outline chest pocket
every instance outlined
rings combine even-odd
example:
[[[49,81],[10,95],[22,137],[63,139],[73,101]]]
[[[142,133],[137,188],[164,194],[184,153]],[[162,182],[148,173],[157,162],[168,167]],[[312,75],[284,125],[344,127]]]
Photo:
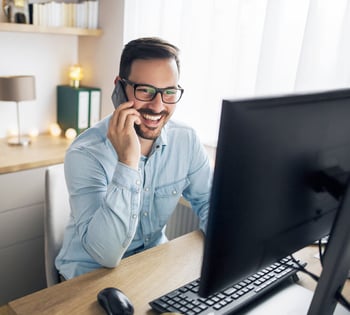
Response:
[[[184,189],[191,183],[187,178],[182,180],[165,186],[160,187],[155,190],[154,201],[154,220],[158,226],[162,228],[166,224],[174,209],[175,209]]]

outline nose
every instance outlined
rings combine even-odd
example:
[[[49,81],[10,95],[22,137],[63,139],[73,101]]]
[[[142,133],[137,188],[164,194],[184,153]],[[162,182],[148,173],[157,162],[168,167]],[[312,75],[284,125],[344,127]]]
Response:
[[[164,104],[162,98],[162,96],[160,92],[158,92],[155,97],[152,101],[150,106],[153,111],[158,113],[162,111],[164,108]]]

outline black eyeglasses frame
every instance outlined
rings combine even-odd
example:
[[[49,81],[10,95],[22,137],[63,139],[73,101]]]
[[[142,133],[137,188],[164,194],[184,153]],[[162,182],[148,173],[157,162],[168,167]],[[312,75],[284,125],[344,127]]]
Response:
[[[174,87],[158,88],[152,85],[141,83],[143,84],[136,83],[127,79],[123,78],[120,80],[124,83],[129,85],[133,87],[134,91],[134,96],[137,100],[145,102],[149,102],[154,100],[158,93],[160,92],[163,103],[170,104],[175,104],[179,102],[183,94],[184,90],[179,84],[177,87]],[[139,99],[136,95],[136,88],[140,86],[144,86],[149,87],[155,90],[156,91],[152,98],[148,100]],[[165,101],[163,97],[163,93],[167,90],[169,90],[170,89],[174,89],[180,92],[178,99],[174,102]]]

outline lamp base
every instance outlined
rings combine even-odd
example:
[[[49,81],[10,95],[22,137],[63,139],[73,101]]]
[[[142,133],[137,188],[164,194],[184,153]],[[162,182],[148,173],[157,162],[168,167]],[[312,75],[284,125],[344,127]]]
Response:
[[[8,139],[8,145],[13,146],[28,146],[31,142],[30,138],[24,137],[13,137]]]

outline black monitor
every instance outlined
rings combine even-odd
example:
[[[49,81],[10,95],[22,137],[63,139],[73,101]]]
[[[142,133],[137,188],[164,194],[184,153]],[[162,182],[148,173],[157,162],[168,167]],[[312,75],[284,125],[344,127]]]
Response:
[[[350,208],[349,193],[345,193],[350,163],[350,88],[334,91],[239,100],[224,100],[222,104],[221,120],[217,148],[211,200],[202,267],[199,295],[206,296],[225,288],[270,264],[330,234],[322,275],[314,295],[309,314],[330,314],[334,311],[336,291],[344,284],[350,265]]]

